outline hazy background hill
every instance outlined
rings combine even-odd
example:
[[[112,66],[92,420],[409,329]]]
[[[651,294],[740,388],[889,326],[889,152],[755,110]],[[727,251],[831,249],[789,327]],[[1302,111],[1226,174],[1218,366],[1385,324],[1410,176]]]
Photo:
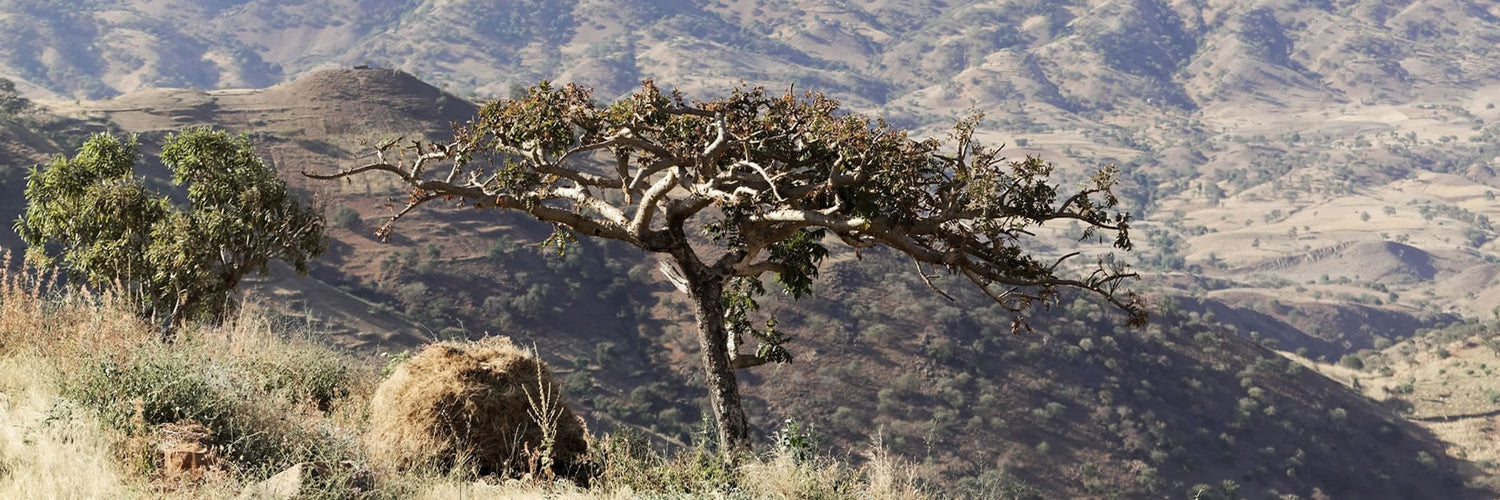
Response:
[[[1500,6],[1478,1],[743,1],[591,0],[569,1],[20,1],[0,0],[0,71],[47,111],[0,119],[0,220],[20,211],[24,168],[76,146],[89,130],[141,132],[148,154],[167,130],[210,122],[255,136],[266,157],[329,207],[359,214],[334,232],[335,248],[310,279],[271,278],[254,292],[331,331],[336,342],[366,352],[394,352],[429,338],[511,333],[548,351],[591,420],[650,429],[662,442],[687,442],[699,420],[696,355],[686,305],[653,275],[653,260],[610,245],[587,245],[568,259],[550,258],[528,246],[545,232],[519,218],[456,211],[413,216],[388,245],[367,236],[402,194],[375,178],[345,184],[309,183],[294,173],[351,164],[377,142],[403,133],[439,136],[474,110],[471,98],[505,96],[540,79],[577,81],[612,99],[647,77],[704,98],[740,83],[827,91],[853,108],[935,135],[970,108],[985,112],[984,135],[1014,155],[1039,154],[1059,164],[1065,185],[1104,163],[1121,165],[1140,248],[1131,257],[1147,274],[1140,287],[1168,305],[1154,330],[1116,333],[1102,313],[1081,302],[1045,318],[1036,337],[1012,337],[980,300],[948,305],[906,272],[880,276],[871,269],[909,267],[878,255],[861,262],[837,255],[823,270],[831,279],[814,302],[780,305],[797,340],[798,363],[746,377],[751,413],[762,433],[787,415],[819,422],[833,446],[847,451],[883,428],[897,452],[923,460],[948,481],[1002,470],[1041,488],[1078,495],[1115,490],[1177,494],[1191,484],[1230,480],[1258,492],[1369,491],[1447,492],[1459,479],[1439,474],[1413,476],[1419,457],[1469,457],[1468,472],[1493,468],[1500,451],[1475,444],[1493,440],[1500,400],[1480,398],[1463,410],[1479,417],[1461,432],[1415,427],[1397,415],[1402,405],[1379,406],[1275,355],[1270,347],[1312,359],[1393,358],[1402,338],[1428,336],[1432,328],[1499,319],[1497,228],[1500,157]],[[1370,362],[1378,377],[1398,385],[1406,371],[1395,363]],[[1045,253],[1069,249],[1075,229],[1061,226]],[[1493,389],[1479,370],[1468,379],[1477,390]],[[1402,356],[1417,375],[1429,357]],[[0,246],[15,248],[15,235],[0,230]],[[888,282],[898,293],[873,293]]]
[[[490,3],[466,1],[0,2],[0,72],[18,80],[27,95],[74,114],[73,100],[165,87],[209,90],[268,86],[318,69],[362,65],[399,69],[465,97],[505,96],[543,78],[593,85],[607,100],[649,77],[701,97],[743,83],[828,91],[851,107],[933,135],[970,108],[986,113],[985,136],[1017,155],[1039,153],[1062,166],[1065,179],[1110,162],[1125,167],[1127,201],[1141,220],[1139,261],[1147,268],[1216,279],[1174,281],[1181,289],[1244,312],[1225,319],[1252,317],[1293,348],[1339,338],[1343,348],[1316,350],[1333,357],[1372,345],[1375,336],[1403,337],[1447,314],[1488,318],[1500,302],[1489,283],[1497,274],[1494,243],[1500,145],[1500,56],[1500,5],[1465,0],[1259,1],[921,1],[689,2],[613,0]],[[1361,326],[1341,318],[1397,315],[1399,328],[1350,335]],[[362,116],[360,131],[376,136],[387,119],[346,106],[336,112]],[[286,125],[247,120],[244,125],[260,130],[292,130]],[[121,97],[146,109],[158,93]]]

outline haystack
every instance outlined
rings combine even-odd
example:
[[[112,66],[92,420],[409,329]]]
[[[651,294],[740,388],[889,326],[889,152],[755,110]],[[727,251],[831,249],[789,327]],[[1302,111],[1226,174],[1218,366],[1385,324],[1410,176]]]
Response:
[[[558,394],[560,389],[543,363],[504,337],[493,337],[475,342],[444,342],[430,345],[401,365],[378,387],[371,402],[371,427],[364,440],[374,462],[392,468],[473,466],[483,473],[503,473],[527,469],[527,450],[539,450],[544,434],[529,412],[528,391],[534,400],[543,386],[549,394]],[[567,465],[588,450],[582,424],[560,399],[553,458],[558,464]]]

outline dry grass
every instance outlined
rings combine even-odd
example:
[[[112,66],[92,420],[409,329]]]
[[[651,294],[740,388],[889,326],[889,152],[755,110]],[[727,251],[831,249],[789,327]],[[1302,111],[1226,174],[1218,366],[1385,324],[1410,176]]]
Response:
[[[144,486],[144,480],[123,475],[111,451],[120,436],[103,428],[98,421],[80,408],[57,396],[55,367],[45,360],[27,356],[8,356],[0,359],[0,498],[119,498],[136,495]]]
[[[476,342],[444,342],[428,346],[394,371],[380,386],[371,402],[371,420],[365,443],[372,457],[380,464],[402,469],[434,466],[446,470],[464,461],[483,472],[520,470],[525,463],[524,451],[541,449],[545,434],[528,413],[531,407],[528,392],[540,387],[551,394],[557,391],[550,372],[538,360],[503,337],[492,337]],[[564,406],[557,416],[553,448],[560,463],[570,462],[588,450],[581,422]]]
[[[866,480],[863,490],[864,498],[879,500],[913,500],[927,497],[918,488],[913,469],[896,457],[891,455],[878,435],[870,447],[871,455],[864,469]]]
[[[17,270],[18,262],[13,266],[13,256],[0,250],[0,355],[28,354],[59,361],[75,360],[90,353],[117,352],[156,338],[150,327],[131,312],[125,300],[112,293],[95,293],[86,289],[69,293],[62,292],[54,273],[29,269]]]
[[[398,368],[387,385],[468,400],[469,404],[436,408],[407,401],[394,407],[375,394],[376,368],[340,354],[283,325],[275,314],[250,306],[225,325],[185,329],[175,343],[165,344],[151,325],[136,318],[128,304],[110,295],[55,291],[45,273],[0,271],[0,498],[234,498],[247,486],[295,463],[352,464],[361,471],[382,446],[400,440],[417,443],[413,433],[433,426],[443,415],[464,415],[471,427],[514,428],[495,419],[500,412],[528,420],[528,389],[547,388],[547,394],[533,392],[532,400],[552,400],[551,374],[530,355],[501,337],[471,344],[437,343]],[[378,471],[361,495],[368,498],[625,498],[653,497],[925,499],[907,468],[876,446],[864,468],[808,455],[806,450],[775,449],[767,456],[744,456],[735,464],[707,448],[693,447],[668,456],[623,432],[588,445],[579,421],[564,409],[554,430],[559,457],[591,463],[588,488],[534,474],[523,481],[476,477],[469,461],[488,448],[519,451],[524,438],[482,443],[456,458],[449,469],[421,468],[408,472]],[[156,480],[161,463],[151,453],[158,427],[189,419],[209,425],[217,453],[226,458],[222,473],[188,485]],[[342,498],[355,494],[353,478],[323,477],[303,493],[314,498]],[[426,445],[459,449],[453,441],[436,442],[430,434],[421,437]],[[413,380],[413,373],[444,373],[447,379]],[[488,384],[455,385],[458,379],[486,380]],[[509,390],[504,409],[494,405]]]
[[[186,419],[209,424],[218,453],[230,459],[226,466],[234,477],[218,485],[191,485],[194,497],[221,489],[234,490],[236,481],[258,479],[298,461],[335,461],[358,457],[357,435],[364,421],[363,410],[374,380],[374,369],[361,369],[350,359],[275,324],[274,316],[253,306],[225,325],[184,330],[176,344],[162,344],[158,331],[135,315],[129,304],[113,295],[55,288],[48,274],[0,267],[0,363],[6,383],[0,390],[7,427],[5,488],[39,492],[25,497],[70,497],[76,494],[49,494],[46,484],[71,484],[81,469],[90,472],[88,480],[118,490],[128,486],[149,496],[168,486],[148,482],[162,464],[152,451],[157,427]],[[85,498],[118,497],[101,489],[99,494],[78,494]]]
[[[421,500],[478,499],[549,499],[566,500],[589,499],[621,499],[636,498],[621,492],[607,492],[584,489],[568,484],[556,484],[552,485],[516,480],[495,484],[479,481],[443,480],[434,482],[423,487],[412,497]]]
[[[1445,331],[1441,330],[1401,342],[1378,352],[1363,354],[1366,369],[1354,369],[1336,364],[1315,362],[1287,353],[1282,354],[1377,401],[1383,401],[1409,410],[1414,423],[1428,430],[1445,443],[1448,456],[1469,462],[1463,473],[1472,480],[1489,486],[1493,491],[1500,483],[1500,417],[1489,413],[1500,410],[1500,385],[1494,377],[1494,370],[1500,369],[1500,351],[1489,346],[1487,341],[1500,338],[1491,328],[1480,325],[1456,325]]]

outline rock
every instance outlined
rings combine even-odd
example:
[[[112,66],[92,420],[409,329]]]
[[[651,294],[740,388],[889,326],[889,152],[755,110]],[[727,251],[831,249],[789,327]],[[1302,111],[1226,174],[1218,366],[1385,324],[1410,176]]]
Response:
[[[302,490],[308,476],[307,471],[312,465],[308,463],[299,463],[265,480],[247,487],[240,495],[239,499],[291,499],[298,495]]]
[[[356,498],[371,491],[374,480],[367,469],[353,462],[345,461],[338,464],[337,468],[306,462],[296,464],[264,481],[247,486],[241,493],[238,498],[242,500],[277,500],[314,496],[322,497],[328,495],[311,495],[320,490],[337,498]]]
[[[158,472],[160,480],[179,484],[200,481],[204,476],[217,468],[219,460],[211,445],[211,431],[205,426],[193,421],[185,421],[162,425],[155,433],[156,448],[160,455],[162,465]]]

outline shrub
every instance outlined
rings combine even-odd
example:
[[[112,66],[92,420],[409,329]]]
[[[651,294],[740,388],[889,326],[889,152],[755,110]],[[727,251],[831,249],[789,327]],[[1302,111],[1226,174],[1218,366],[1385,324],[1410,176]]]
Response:
[[[356,232],[363,228],[363,221],[359,213],[351,207],[341,207],[334,212],[330,220],[333,226]]]
[[[1008,471],[1000,470],[988,470],[976,476],[963,478],[958,482],[956,490],[958,498],[999,498],[1021,500],[1040,500],[1044,498],[1042,491],[1031,485]]]
[[[1417,455],[1416,461],[1421,465],[1429,470],[1434,470],[1437,468],[1438,464],[1435,458],[1430,454],[1425,451],[1419,451]]]
[[[362,401],[354,395],[366,392],[367,375],[345,357],[309,342],[272,333],[264,314],[246,314],[230,326],[198,331],[174,344],[148,342],[101,351],[84,357],[64,378],[63,395],[98,411],[104,423],[136,439],[148,439],[158,426],[192,420],[209,427],[213,444],[237,467],[248,471],[252,477],[268,475],[292,464],[306,461],[339,462],[359,454],[354,435],[341,427],[323,424],[335,414]]]

